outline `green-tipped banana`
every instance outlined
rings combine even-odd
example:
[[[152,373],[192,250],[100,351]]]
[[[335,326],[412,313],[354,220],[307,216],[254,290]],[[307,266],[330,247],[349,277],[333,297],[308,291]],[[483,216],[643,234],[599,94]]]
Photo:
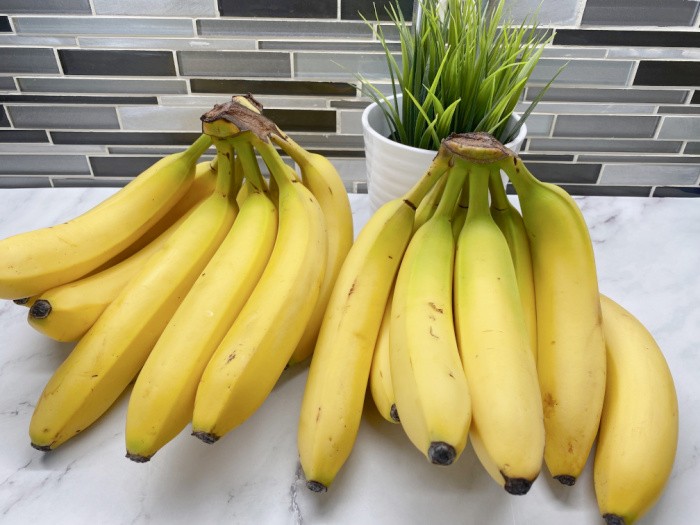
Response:
[[[454,325],[452,301],[455,241],[450,220],[466,177],[466,170],[451,169],[442,177],[448,179],[436,212],[413,236],[404,256],[397,276],[391,310],[390,351],[391,377],[401,424],[412,443],[435,465],[449,465],[460,456],[466,444],[471,418],[470,392],[459,355]]]
[[[29,297],[80,278],[109,260],[133,243],[172,208],[188,190],[194,178],[196,161],[211,143],[209,137],[203,136],[184,152],[167,156],[157,162],[116,193],[91,210],[65,223],[16,235],[0,241],[0,298],[13,299]]]
[[[637,318],[612,300],[600,295],[607,352],[607,385],[594,462],[594,483],[596,496],[601,514],[609,525],[631,525],[648,512],[660,497],[672,472],[678,441],[678,403],[673,378],[661,350],[653,337]]]
[[[472,398],[472,427],[477,432],[484,449],[496,465],[506,491],[514,495],[526,494],[541,470],[545,436],[536,365],[529,344],[529,338],[512,260],[506,240],[491,216],[488,203],[488,173],[496,168],[474,164],[470,169],[470,200],[466,221],[459,236],[455,269],[455,317],[460,351]]]
[[[593,248],[585,221],[575,201],[561,187],[537,181],[518,157],[513,157],[502,164],[518,195],[524,222],[530,241],[535,289],[538,345],[537,362],[547,438],[544,457],[550,474],[565,485],[573,485],[585,466],[598,430],[605,389],[606,362],[597,277]]]

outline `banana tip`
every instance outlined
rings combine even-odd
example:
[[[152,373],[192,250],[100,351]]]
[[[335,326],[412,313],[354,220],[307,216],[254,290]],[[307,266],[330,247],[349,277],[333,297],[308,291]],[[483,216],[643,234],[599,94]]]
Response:
[[[43,319],[47,317],[51,313],[52,307],[49,301],[43,299],[39,299],[32,305],[29,311],[29,317],[36,319]]]
[[[390,416],[392,420],[400,424],[400,420],[397,408],[395,404],[392,404],[390,410]]]
[[[192,431],[192,435],[196,437],[205,443],[212,444],[219,440],[219,436],[217,436],[211,433],[202,431]]]
[[[127,452],[125,457],[137,463],[144,463],[150,461],[151,457],[149,456],[145,456],[138,454]]]
[[[22,298],[14,299],[13,302],[18,305],[25,305],[29,302],[30,298],[29,297],[26,297]]]
[[[532,485],[533,481],[523,478],[510,478],[504,475],[503,475],[505,482],[504,487],[507,492],[512,495],[525,495],[530,489]]]
[[[31,447],[37,450],[44,452],[48,452],[52,450],[50,445],[39,445],[35,443],[31,442]]]
[[[575,484],[576,480],[577,479],[573,476],[567,475],[557,475],[559,476],[554,476],[554,479],[558,480],[561,484],[568,486],[572,486]]]
[[[606,523],[606,525],[625,525],[625,519],[617,515],[608,513],[602,516]]]
[[[317,481],[310,480],[306,482],[306,484],[307,488],[312,491],[318,493],[323,493],[327,491],[327,486]]]
[[[454,447],[444,442],[431,442],[428,452],[428,457],[433,464],[446,466],[452,464],[452,463],[456,457],[456,451]]]

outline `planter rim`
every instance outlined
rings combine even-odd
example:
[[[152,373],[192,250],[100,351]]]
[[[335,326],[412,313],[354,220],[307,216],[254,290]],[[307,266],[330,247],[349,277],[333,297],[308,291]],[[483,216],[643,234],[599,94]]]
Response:
[[[369,113],[380,104],[373,102],[363,110],[361,121],[363,129],[377,140],[386,143],[392,144],[394,148],[399,150],[414,151],[437,151],[435,150],[429,150],[406,145],[392,140],[378,133],[369,123]],[[510,142],[504,145],[509,148],[514,144],[522,143],[527,135],[527,125],[524,123],[521,127],[517,136]],[[516,122],[520,120],[521,116],[513,112],[510,118]],[[389,101],[393,100],[394,96],[392,95],[386,97]],[[396,97],[399,101],[402,97],[401,93]]]

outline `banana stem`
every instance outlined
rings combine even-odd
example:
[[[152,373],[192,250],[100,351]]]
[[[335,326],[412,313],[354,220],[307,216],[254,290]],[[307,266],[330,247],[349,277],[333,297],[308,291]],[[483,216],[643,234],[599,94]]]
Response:
[[[465,166],[454,166],[449,168],[444,177],[447,181],[444,191],[434,215],[436,217],[451,217],[458,201],[470,169]]]
[[[469,174],[469,206],[467,220],[471,217],[475,217],[485,213],[490,215],[489,208],[489,173],[492,168],[488,165],[483,165],[473,164]]]
[[[453,155],[445,148],[441,146],[438,153],[425,173],[403,197],[404,201],[415,210],[420,202],[454,162]]]
[[[271,174],[280,190],[287,185],[292,183],[288,168],[274,146],[270,142],[266,142],[254,136],[251,141],[262,157],[269,169]]]
[[[516,191],[520,196],[532,188],[541,184],[541,183],[527,168],[519,157],[515,156],[510,159],[506,159],[498,163],[499,167],[505,171]]]
[[[236,175],[234,171],[234,164],[233,160],[234,152],[233,147],[227,141],[219,139],[214,139],[214,144],[217,150],[217,158],[218,160],[217,169],[216,192],[225,195],[232,195],[235,200],[235,192],[233,191],[236,185]]]
[[[183,152],[183,156],[189,161],[194,163],[212,144],[212,137],[203,133],[198,139]]]
[[[256,191],[263,193],[267,193],[268,189],[260,171],[259,167],[252,144],[248,141],[239,140],[235,142],[236,150],[241,161],[244,176],[247,181],[254,187]]]
[[[489,176],[489,190],[492,201],[492,206],[499,211],[503,211],[509,208],[510,204],[506,194],[505,188],[501,179],[500,169],[491,169]]]
[[[287,136],[283,137],[275,134],[271,134],[270,139],[295,161],[299,166],[305,166],[309,164],[308,158],[311,154],[303,148],[291,138]]]

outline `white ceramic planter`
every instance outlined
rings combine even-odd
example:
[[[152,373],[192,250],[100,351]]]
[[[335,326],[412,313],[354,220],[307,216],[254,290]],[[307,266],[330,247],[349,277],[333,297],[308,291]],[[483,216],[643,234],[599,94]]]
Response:
[[[422,176],[429,166],[437,152],[432,150],[426,150],[404,145],[391,140],[387,137],[391,131],[380,107],[375,102],[364,110],[362,117],[363,134],[365,146],[367,179],[370,204],[373,211],[389,200],[399,197],[412,187],[415,182]],[[527,128],[524,124],[520,129],[517,136],[513,141],[506,144],[508,148],[517,153],[520,149],[527,133]],[[520,119],[519,115],[513,115],[508,123],[512,125]],[[399,99],[399,111],[402,105]]]

